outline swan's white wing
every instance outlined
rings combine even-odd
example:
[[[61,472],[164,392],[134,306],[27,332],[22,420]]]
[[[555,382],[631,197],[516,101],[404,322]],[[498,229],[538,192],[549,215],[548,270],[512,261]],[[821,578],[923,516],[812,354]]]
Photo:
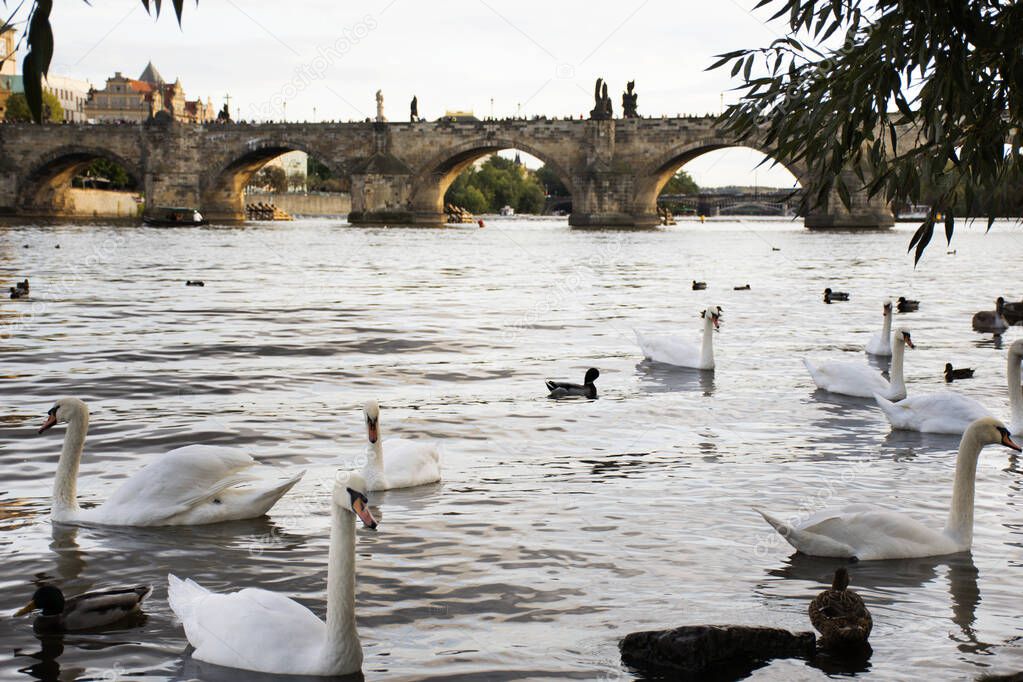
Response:
[[[884,394],[890,389],[890,383],[882,377],[878,371],[865,365],[851,362],[828,362],[816,365],[807,360],[803,360],[817,387],[831,392],[860,397],[871,398],[876,393]]]
[[[645,357],[656,362],[691,368],[699,368],[701,357],[701,348],[670,335],[646,335],[636,331],[637,340]]]
[[[945,535],[926,526],[908,515],[866,504],[854,504],[841,507],[824,509],[797,523],[788,524],[763,512],[764,518],[794,547],[803,553],[817,556],[854,557],[864,560],[907,558],[939,555],[958,551],[952,541]]]
[[[957,551],[950,539],[941,532],[931,528],[905,513],[877,508],[854,511],[847,511],[819,521],[802,529],[808,533],[827,537],[852,547],[857,558],[864,560],[909,558],[939,555]]]
[[[388,488],[400,488],[417,486],[436,482],[441,479],[440,452],[436,444],[431,442],[398,438],[385,440],[383,444],[384,458],[384,473]]]
[[[168,577],[168,602],[182,623],[189,643],[194,647],[193,658],[223,666],[281,674],[314,674],[322,659],[322,652],[325,641],[325,624],[307,608],[284,596],[261,589],[251,588],[228,594],[212,593],[191,580],[182,581],[172,575]]]
[[[812,528],[823,522],[845,515],[857,513],[863,513],[877,511],[882,511],[884,510],[876,505],[865,503],[854,503],[838,507],[823,508],[804,518],[800,519],[791,525],[802,530]]]
[[[799,524],[790,524],[761,510],[757,510],[768,523],[794,548],[798,551],[812,556],[845,557],[855,556],[855,551],[853,547],[829,537],[804,531]]]
[[[945,391],[933,394],[914,395],[894,403],[875,394],[875,399],[889,421],[893,428],[930,433],[962,434],[970,423],[984,416],[990,416],[990,412],[976,400],[952,391]]]
[[[230,448],[201,445],[192,445],[170,451],[156,459],[125,481],[100,508],[100,517],[107,522],[129,525],[155,524],[184,512],[230,487],[256,478],[247,471],[255,462],[249,454]]]

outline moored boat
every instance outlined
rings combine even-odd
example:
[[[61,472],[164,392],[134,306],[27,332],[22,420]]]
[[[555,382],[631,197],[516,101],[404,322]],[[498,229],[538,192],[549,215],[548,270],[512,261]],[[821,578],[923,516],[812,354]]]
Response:
[[[150,226],[168,227],[205,225],[209,223],[197,209],[184,207],[156,207],[143,213],[143,223]]]

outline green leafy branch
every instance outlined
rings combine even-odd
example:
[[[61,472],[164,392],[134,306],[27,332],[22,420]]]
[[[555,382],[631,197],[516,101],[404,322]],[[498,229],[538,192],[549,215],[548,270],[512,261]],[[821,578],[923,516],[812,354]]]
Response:
[[[953,209],[959,208],[968,218],[987,217],[989,227],[997,216],[989,197],[1005,187],[1023,187],[1023,56],[1019,36],[1023,35],[1023,4],[983,0],[879,0],[866,5],[860,0],[761,0],[757,6],[780,5],[772,20],[785,18],[790,33],[765,48],[742,49],[719,55],[710,70],[730,66],[732,77],[742,77],[740,100],[720,117],[723,127],[743,140],[754,142],[774,158],[803,164],[812,180],[804,196],[804,211],[821,205],[836,195],[848,209],[854,189],[891,202],[928,203],[932,208],[910,243],[917,263],[931,239],[936,225],[941,223],[950,242],[954,231]]]

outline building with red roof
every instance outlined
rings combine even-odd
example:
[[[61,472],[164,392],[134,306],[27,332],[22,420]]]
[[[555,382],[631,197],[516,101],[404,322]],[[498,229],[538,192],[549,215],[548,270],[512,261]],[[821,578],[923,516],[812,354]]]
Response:
[[[88,100],[85,104],[85,114],[88,121],[114,121],[142,122],[163,111],[177,121],[192,123],[203,123],[215,119],[216,114],[208,97],[205,103],[201,99],[187,100],[180,79],[168,84],[150,61],[138,79],[126,78],[120,71],[107,80],[105,89],[90,91]]]

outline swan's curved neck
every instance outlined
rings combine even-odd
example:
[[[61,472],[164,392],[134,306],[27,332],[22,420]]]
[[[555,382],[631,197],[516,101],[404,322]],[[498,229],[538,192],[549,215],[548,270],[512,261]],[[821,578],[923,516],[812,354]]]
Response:
[[[891,380],[890,383],[894,393],[905,393],[905,387],[903,369],[905,350],[905,343],[900,339],[893,343],[891,368],[890,373]]]
[[[366,457],[367,455],[367,467],[371,469],[378,469],[382,470],[383,464],[383,455],[382,438],[378,428],[376,441],[371,443],[367,442]]]
[[[944,533],[951,537],[962,550],[968,549],[972,546],[973,532],[976,472],[979,455],[983,446],[969,430],[963,435],[958,452],[951,504]]]
[[[1021,362],[1023,362],[1023,356],[1010,351],[1008,355],[1007,376],[1011,421],[1012,425],[1018,425],[1023,424],[1023,387],[1021,387]]]
[[[75,410],[68,421],[61,453],[54,482],[51,516],[56,519],[63,520],[79,511],[77,500],[77,479],[80,461],[88,428],[89,417],[86,411]]]
[[[361,668],[362,652],[355,621],[355,515],[332,504],[332,521],[328,563],[327,588],[326,640],[323,651],[325,669],[345,673]]]
[[[713,365],[714,360],[713,349],[713,342],[714,326],[712,318],[709,313],[705,319],[704,330],[701,352],[701,364],[706,367]]]
[[[891,339],[892,315],[891,309],[884,310],[883,321],[882,340],[885,342],[890,343]]]

